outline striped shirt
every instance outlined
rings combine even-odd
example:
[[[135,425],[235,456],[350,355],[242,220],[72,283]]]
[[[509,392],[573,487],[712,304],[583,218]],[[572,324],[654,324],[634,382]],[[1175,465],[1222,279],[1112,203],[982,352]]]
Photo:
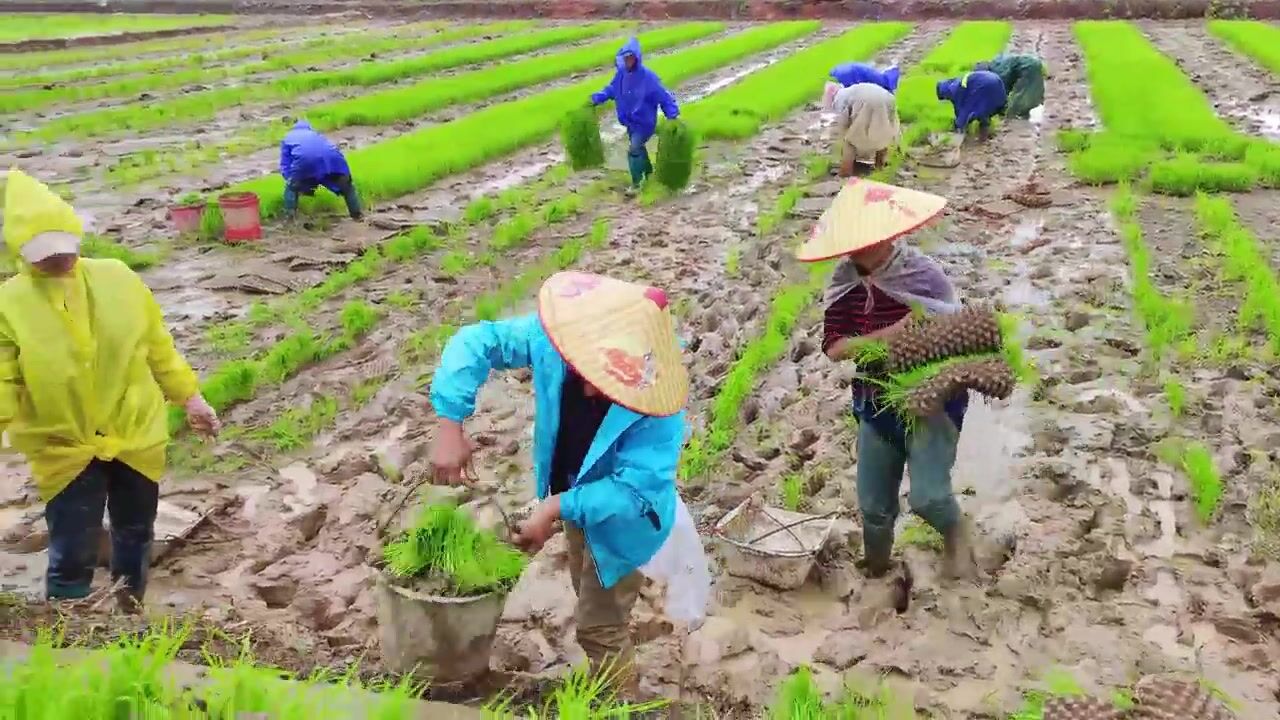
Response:
[[[890,326],[899,321],[911,311],[909,307],[893,298],[876,286],[871,289],[872,303],[871,310],[867,309],[868,290],[866,285],[859,284],[827,307],[824,315],[822,348],[824,352],[840,339],[865,335]]]

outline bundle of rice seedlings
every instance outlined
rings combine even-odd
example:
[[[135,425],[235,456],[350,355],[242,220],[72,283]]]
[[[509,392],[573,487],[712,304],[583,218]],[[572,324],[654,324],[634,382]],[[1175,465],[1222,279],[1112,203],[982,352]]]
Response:
[[[1199,720],[1234,720],[1234,714],[1208,690],[1196,683],[1181,681],[1164,677],[1148,676],[1139,681],[1135,690],[1137,707],[1136,717],[1145,720],[1162,720],[1166,718],[1195,718]]]
[[[683,122],[678,119],[662,123],[658,130],[658,146],[655,176],[662,185],[673,191],[679,191],[687,186],[692,174],[696,141],[693,131]]]
[[[561,137],[570,167],[576,171],[603,166],[605,157],[597,113],[593,108],[582,107],[571,111],[565,115],[561,123]]]
[[[1060,697],[1050,699],[1045,702],[1041,716],[1042,720],[1121,720],[1128,714],[1124,711],[1107,702],[1090,697]]]
[[[522,552],[497,538],[493,533],[476,527],[471,517],[454,505],[445,503],[428,506],[422,510],[412,526],[383,548],[383,558],[387,572],[399,578],[438,580],[444,582],[444,593],[456,596],[472,596],[511,589],[527,564]]]
[[[890,372],[903,372],[933,362],[953,357],[993,352],[1000,350],[1002,339],[1002,331],[997,314],[987,307],[967,306],[956,313],[931,316],[915,320],[888,339],[887,367]]]

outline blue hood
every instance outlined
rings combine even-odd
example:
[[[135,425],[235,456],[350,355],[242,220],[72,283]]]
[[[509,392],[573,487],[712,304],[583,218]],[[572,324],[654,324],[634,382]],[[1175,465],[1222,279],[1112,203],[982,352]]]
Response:
[[[950,101],[954,107],[955,117],[954,130],[963,132],[972,121],[985,123],[993,116],[1004,112],[1007,98],[1004,86],[998,75],[985,71],[975,71],[958,78],[954,78],[938,82],[936,92],[938,99]]]
[[[960,85],[960,78],[955,78],[939,81],[936,86],[936,95],[938,100],[954,100],[956,92]]]
[[[618,51],[615,58],[615,63],[616,69],[620,72],[626,72],[624,57],[629,54],[635,56],[636,60],[636,71],[640,71],[642,64],[642,51],[637,37],[630,37]]]
[[[829,73],[830,77],[846,88],[856,84],[868,83],[877,85],[892,93],[896,91],[900,76],[900,70],[897,66],[893,66],[883,71],[877,70],[874,66],[864,63],[851,62],[835,66]]]
[[[296,122],[292,129],[295,130],[312,130],[313,128],[311,124],[304,119],[303,119]]]

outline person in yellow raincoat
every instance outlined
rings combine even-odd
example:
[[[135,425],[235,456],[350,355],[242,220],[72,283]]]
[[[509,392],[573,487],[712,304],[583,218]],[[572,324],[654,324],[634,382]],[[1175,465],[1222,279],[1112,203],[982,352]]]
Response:
[[[0,286],[0,433],[28,460],[37,490],[46,504],[49,545],[46,596],[55,600],[88,596],[97,559],[97,542],[105,506],[111,525],[111,574],[124,583],[119,598],[128,610],[138,607],[144,595],[159,494],[157,483],[163,473],[168,438],[166,401],[185,406],[189,423],[198,433],[217,434],[218,417],[198,392],[198,377],[176,349],[154,297],[138,275],[120,261],[78,257],[84,227],[72,208],[41,183],[16,169],[9,171],[5,191],[3,237],[19,272]]]

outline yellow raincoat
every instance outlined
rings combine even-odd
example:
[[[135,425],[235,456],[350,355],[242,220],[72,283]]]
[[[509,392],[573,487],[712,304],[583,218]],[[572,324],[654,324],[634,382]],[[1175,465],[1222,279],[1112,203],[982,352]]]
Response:
[[[74,480],[93,459],[119,460],[156,482],[163,475],[168,437],[165,400],[182,405],[198,391],[198,377],[177,351],[153,295],[137,274],[118,260],[80,259],[68,277],[43,277],[19,259],[20,273],[0,285],[0,431],[6,431],[14,448],[24,454],[30,463],[39,494],[47,502]],[[16,259],[22,246],[41,233],[56,231],[83,234],[82,226],[73,209],[39,182],[15,169],[10,171],[5,194],[3,235],[8,249]]]

